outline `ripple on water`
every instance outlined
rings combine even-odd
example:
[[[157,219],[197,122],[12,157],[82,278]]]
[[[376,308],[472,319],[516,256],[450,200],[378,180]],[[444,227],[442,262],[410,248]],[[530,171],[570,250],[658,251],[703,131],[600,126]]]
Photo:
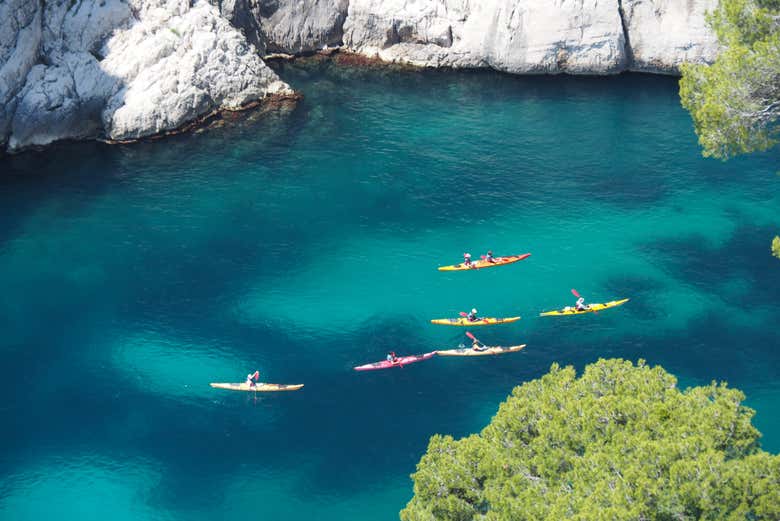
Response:
[[[160,480],[160,471],[148,461],[137,459],[117,459],[98,454],[49,455],[45,461],[36,461],[20,468],[8,476],[4,476],[0,485],[0,519],[19,521],[29,521],[53,518],[84,521],[102,521],[106,519],[132,521],[149,519],[162,520],[171,518],[155,504],[155,492]]]

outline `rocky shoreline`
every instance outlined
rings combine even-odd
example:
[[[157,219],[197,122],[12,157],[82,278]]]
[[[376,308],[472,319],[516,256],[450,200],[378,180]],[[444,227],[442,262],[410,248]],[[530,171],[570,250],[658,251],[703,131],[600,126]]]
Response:
[[[182,132],[223,111],[240,110],[264,101],[293,98],[296,94],[263,60],[342,49],[358,63],[362,60],[421,67],[488,68],[514,74],[612,74],[629,71],[675,74],[681,62],[710,62],[717,52],[716,40],[704,21],[705,12],[714,8],[717,0],[576,0],[304,0],[82,0],[6,0],[0,3],[0,150],[12,152],[69,139],[96,139],[112,143]]]

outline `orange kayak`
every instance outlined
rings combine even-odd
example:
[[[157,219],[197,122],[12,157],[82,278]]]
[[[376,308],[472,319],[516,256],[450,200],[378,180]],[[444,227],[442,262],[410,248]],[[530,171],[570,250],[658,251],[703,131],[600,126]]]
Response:
[[[500,257],[495,257],[493,262],[481,259],[472,262],[470,266],[468,266],[463,263],[454,265],[437,267],[439,271],[460,271],[494,267],[509,264],[523,260],[527,258],[532,254],[526,252],[525,254]]]

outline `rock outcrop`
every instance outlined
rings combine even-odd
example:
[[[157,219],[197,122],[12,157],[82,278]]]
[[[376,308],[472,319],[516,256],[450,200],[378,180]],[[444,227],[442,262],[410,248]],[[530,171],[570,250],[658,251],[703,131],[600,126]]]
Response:
[[[250,42],[257,46],[263,54],[274,53],[298,54],[316,51],[325,46],[339,46],[342,40],[342,28],[347,15],[348,0],[210,0],[219,6],[222,13],[233,25],[243,30]]]
[[[12,0],[18,4],[14,20],[21,20],[11,27],[16,40],[25,39],[33,44],[13,47],[16,53],[2,67],[0,99],[11,99],[4,107],[5,132],[0,137],[11,151],[63,139],[99,138],[113,140],[127,140],[169,131],[218,109],[235,109],[271,94],[286,94],[292,91],[261,60],[256,49],[220,15],[216,8],[203,0],[191,4],[188,0],[58,0],[38,1]]]
[[[420,10],[418,3],[401,0],[351,0],[345,28],[344,45],[365,54],[374,54],[384,60],[405,62],[418,65],[462,67],[487,67],[511,73],[553,73],[562,72],[603,74],[622,70],[626,65],[625,43],[616,0],[593,0],[589,2],[565,0],[439,0],[424,2],[425,8]]]
[[[347,48],[385,60],[425,66],[468,68],[488,67],[511,73],[547,73],[606,74],[629,70],[674,73],[681,62],[708,60],[714,56],[716,42],[705,24],[704,12],[716,5],[716,0],[537,0],[351,0],[344,28],[344,43]]]
[[[34,64],[38,61],[42,34],[42,7],[37,1],[23,0],[7,0],[0,3],[0,150],[7,141],[12,121],[18,102],[18,95],[24,86],[27,75]]]
[[[68,138],[126,140],[171,131],[220,108],[233,109],[272,94],[288,94],[292,91],[260,59],[264,53],[304,54],[330,45],[386,61],[430,67],[489,68],[510,73],[612,74],[626,70],[675,73],[683,61],[705,62],[714,59],[718,44],[705,22],[705,12],[717,6],[715,0],[429,0],[0,0],[0,149],[16,150]]]
[[[706,23],[705,14],[717,7],[717,0],[622,0],[622,14],[626,32],[628,36],[631,58],[630,69],[636,71],[676,74],[682,62],[707,63],[713,61],[717,53],[717,39]]]

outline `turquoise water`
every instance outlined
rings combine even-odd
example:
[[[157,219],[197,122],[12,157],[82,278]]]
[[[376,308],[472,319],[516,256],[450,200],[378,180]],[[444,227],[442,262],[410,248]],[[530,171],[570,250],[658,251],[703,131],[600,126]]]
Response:
[[[434,432],[462,435],[481,429],[513,386],[542,375],[553,362],[580,367],[600,357],[644,358],[676,374],[684,386],[724,380],[746,392],[766,449],[780,452],[779,262],[768,254],[771,238],[780,231],[780,156],[777,152],[722,163],[701,158],[687,114],[680,108],[673,78],[632,75],[609,78],[520,78],[484,73],[360,71],[314,64],[307,67],[282,66],[280,74],[306,95],[299,105],[236,119],[199,133],[129,146],[68,144],[37,153],[0,158],[0,328],[0,392],[0,519],[28,520],[55,515],[63,519],[222,519],[233,517],[393,520],[412,494],[410,475]],[[383,358],[388,350],[409,354],[456,346],[466,340],[462,329],[428,324],[431,318],[450,317],[473,307],[491,316],[523,315],[518,324],[470,329],[487,344],[527,342],[525,352],[486,359],[434,359],[395,370],[357,373],[351,367]],[[238,381],[257,368],[271,382],[306,384],[301,392],[250,397],[209,388],[209,381]],[[439,273],[434,268],[492,248],[497,254],[532,252],[530,259],[511,266],[468,273]],[[572,287],[594,302],[631,297],[626,306],[594,315],[556,319],[535,315],[573,302]]]

